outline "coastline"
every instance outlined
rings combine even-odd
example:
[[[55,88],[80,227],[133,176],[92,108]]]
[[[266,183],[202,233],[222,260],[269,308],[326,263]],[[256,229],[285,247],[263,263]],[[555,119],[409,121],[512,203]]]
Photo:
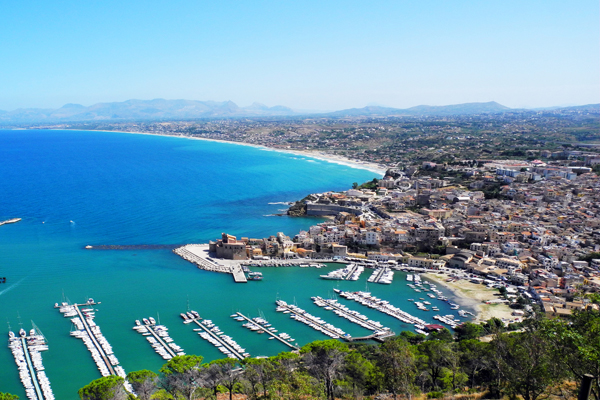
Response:
[[[382,179],[385,174],[387,169],[375,163],[357,161],[342,156],[326,153],[322,151],[298,150],[290,150],[275,148],[243,142],[204,138],[182,135],[174,135],[154,133],[149,132],[105,130],[81,130],[92,132],[104,132],[111,133],[111,132],[122,133],[148,135],[179,138],[195,140],[199,140],[231,144],[252,147],[265,151],[274,151],[302,157],[307,157],[313,159],[346,166],[353,168],[366,170],[378,174]]]
[[[516,320],[520,322],[520,318],[512,315],[512,309],[503,303],[498,303],[486,304],[486,301],[497,299],[496,294],[499,292],[495,289],[488,288],[480,284],[476,284],[463,280],[452,282],[445,282],[448,276],[444,274],[425,273],[423,276],[439,285],[443,286],[454,294],[456,298],[456,302],[462,306],[472,308],[476,310],[476,316],[471,322],[476,323],[485,322],[491,318],[496,318],[500,319],[507,324]]]

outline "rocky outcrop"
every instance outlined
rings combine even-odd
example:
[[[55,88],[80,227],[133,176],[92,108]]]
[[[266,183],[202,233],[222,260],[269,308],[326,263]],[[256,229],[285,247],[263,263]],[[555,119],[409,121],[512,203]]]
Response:
[[[306,216],[307,214],[307,207],[305,202],[303,201],[297,201],[290,206],[287,212],[287,215],[297,217],[302,216]]]

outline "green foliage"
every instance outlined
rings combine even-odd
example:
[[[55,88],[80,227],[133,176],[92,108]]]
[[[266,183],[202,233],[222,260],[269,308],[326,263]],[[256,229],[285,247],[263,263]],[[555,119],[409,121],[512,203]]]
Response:
[[[444,393],[440,391],[432,391],[427,394],[427,398],[430,399],[443,399],[444,397]]]
[[[600,259],[600,252],[591,252],[584,256],[579,258],[580,261],[585,261],[589,263],[591,260],[596,259]]]
[[[456,339],[459,341],[474,339],[478,338],[483,335],[483,328],[481,325],[472,323],[471,322],[467,322],[458,326],[454,329],[455,331]]]
[[[127,374],[127,381],[130,382],[137,396],[141,400],[149,400],[156,389],[156,382],[158,378],[158,375],[152,371],[148,370],[142,370],[138,371],[134,371]]]
[[[19,398],[18,396],[7,393],[0,393],[0,400],[18,400]]]
[[[103,377],[93,381],[87,385],[78,390],[78,394],[82,400],[126,400],[127,395],[123,385],[125,379],[112,375],[111,376]]]

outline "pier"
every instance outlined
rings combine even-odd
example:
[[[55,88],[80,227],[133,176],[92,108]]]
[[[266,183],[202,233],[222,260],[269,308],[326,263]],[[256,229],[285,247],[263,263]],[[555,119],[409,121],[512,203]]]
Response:
[[[28,337],[25,331],[21,328],[19,337],[15,336],[13,332],[9,331],[9,347],[15,359],[19,372],[20,378],[26,391],[27,397],[31,400],[53,400],[55,399],[43,366],[40,351],[44,351],[48,349],[45,338],[33,323],[34,328]]]
[[[327,323],[320,318],[314,316],[308,313],[304,310],[294,305],[288,305],[285,301],[277,300],[276,302],[277,306],[276,311],[291,314],[290,317],[311,327],[316,330],[321,332],[335,339],[341,338],[346,340],[352,337],[340,329],[332,325]]]
[[[319,307],[323,307],[327,310],[328,309],[334,312],[339,316],[348,320],[366,329],[373,331],[375,336],[392,336],[395,334],[389,328],[385,327],[379,322],[370,320],[365,316],[356,311],[348,309],[347,307],[338,303],[337,300],[325,299],[317,296],[312,298],[314,303]],[[357,338],[353,339],[357,341]]]
[[[226,336],[220,331],[218,327],[209,320],[204,320],[200,321],[200,318],[194,318],[193,321],[203,332],[199,332],[199,335],[204,339],[208,341],[226,355],[239,360],[242,360],[250,356],[248,353],[244,353],[245,349],[243,349],[234,341],[230,337]]]
[[[375,269],[367,281],[370,283],[374,283],[391,284],[393,277],[393,271],[386,267],[380,267]]]
[[[299,348],[273,332],[271,332],[268,328],[263,326],[247,317],[238,311],[235,315],[236,315],[250,323],[255,324],[261,327],[265,333],[269,334],[274,339],[278,340],[285,345],[295,350],[299,350]]]
[[[231,272],[236,283],[247,283],[247,279],[245,274],[242,268],[242,266],[238,265],[231,267]]]
[[[427,323],[419,318],[412,315],[392,305],[387,301],[379,299],[365,292],[345,292],[335,288],[334,291],[344,298],[358,302],[363,305],[373,308],[381,312],[389,315],[407,324],[420,325],[427,325]]]
[[[136,321],[136,325],[132,328],[145,336],[155,350],[163,359],[168,360],[179,355],[185,355],[182,348],[176,345],[167,333],[168,329],[164,326],[150,323],[140,324],[138,319]]]
[[[336,270],[330,272],[326,275],[320,275],[320,278],[324,279],[333,280],[345,280],[356,281],[360,276],[364,270],[363,266],[357,264],[351,263],[344,268]]]
[[[93,320],[95,316],[94,310],[91,308],[80,310],[78,307],[95,305],[97,304],[91,297],[86,303],[80,304],[70,304],[63,302],[60,306],[57,302],[55,306],[66,317],[75,317],[70,320],[76,326],[77,330],[71,332],[71,336],[82,339],[90,352],[102,376],[116,375],[126,379],[126,374],[113,352],[110,344],[102,334],[99,326]],[[130,383],[125,380],[124,387],[128,392],[133,393],[133,389]]]

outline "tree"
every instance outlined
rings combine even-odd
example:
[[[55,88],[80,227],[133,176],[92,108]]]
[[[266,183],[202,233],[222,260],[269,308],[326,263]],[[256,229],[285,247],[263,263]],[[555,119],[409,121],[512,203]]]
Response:
[[[332,340],[317,341],[307,344],[300,349],[307,370],[315,377],[323,382],[325,387],[326,397],[329,400],[334,400],[334,380],[340,375],[345,357],[349,347],[337,340],[331,339]]]
[[[478,379],[481,372],[486,370],[490,371],[490,356],[489,352],[491,347],[488,343],[482,342],[474,338],[472,339],[465,339],[458,342],[458,350],[460,354],[460,360],[462,369],[466,372],[469,378],[471,387],[483,381],[489,381],[489,379]]]
[[[352,351],[346,354],[344,362],[344,369],[343,374],[345,379],[352,388],[352,394],[354,398],[358,398],[360,394],[364,393],[365,388],[370,384],[375,372],[373,364],[357,351]]]
[[[357,189],[358,188],[358,184],[359,183],[356,182],[352,183],[352,187],[353,189]]]
[[[127,393],[123,385],[124,383],[124,379],[114,375],[107,376],[97,379],[91,382],[87,385],[78,390],[78,394],[82,400],[125,400],[127,397]]]
[[[221,359],[212,361],[209,365],[218,367],[219,379],[219,383],[227,388],[229,392],[229,399],[232,400],[233,389],[236,384],[239,380],[241,376],[241,368],[236,368],[237,360],[232,358]]]
[[[262,386],[263,396],[266,397],[268,387],[274,376],[274,368],[272,359],[256,358],[247,358],[242,361],[242,363],[245,367],[245,371],[244,375],[251,385],[254,398],[258,397],[256,389],[258,385]]]
[[[386,387],[391,391],[396,400],[398,394],[404,394],[410,398],[412,391],[412,385],[415,373],[415,357],[411,350],[409,343],[399,337],[385,341],[380,347],[380,352],[378,356],[378,365],[383,374]]]
[[[455,331],[456,337],[458,341],[468,340],[473,339],[479,338],[483,333],[483,329],[481,325],[469,322],[465,322],[454,329]]]
[[[19,398],[18,396],[7,393],[0,393],[0,400],[18,400]]]
[[[504,385],[505,391],[512,396],[520,395],[525,400],[536,400],[548,390],[551,385],[558,382],[560,377],[556,361],[551,354],[550,348],[542,333],[534,327],[529,327],[523,332],[499,335],[491,342],[499,358],[499,369],[501,381]]]
[[[152,395],[157,389],[156,384],[158,379],[158,375],[152,371],[148,370],[142,370],[138,371],[134,371],[127,374],[127,381],[132,385],[133,389],[137,396],[141,400],[149,400]]]
[[[444,356],[444,352],[448,350],[449,343],[438,340],[427,340],[418,346],[419,356],[417,360],[421,370],[425,371],[429,379],[431,388],[435,390],[439,388],[438,381],[442,374],[443,368],[447,366],[447,362]]]
[[[196,394],[201,390],[202,386],[201,363],[204,357],[191,355],[186,355],[182,356],[177,356],[169,360],[160,370],[163,376],[160,382],[161,387],[174,397],[180,396],[186,399],[190,400],[194,399]]]
[[[559,319],[542,321],[542,330],[553,355],[555,362],[580,384],[584,374],[592,374],[594,378],[592,386],[592,395],[596,400],[600,400],[600,347],[599,343],[600,333],[600,312],[593,310],[580,311],[575,309],[570,321],[564,321]]]

